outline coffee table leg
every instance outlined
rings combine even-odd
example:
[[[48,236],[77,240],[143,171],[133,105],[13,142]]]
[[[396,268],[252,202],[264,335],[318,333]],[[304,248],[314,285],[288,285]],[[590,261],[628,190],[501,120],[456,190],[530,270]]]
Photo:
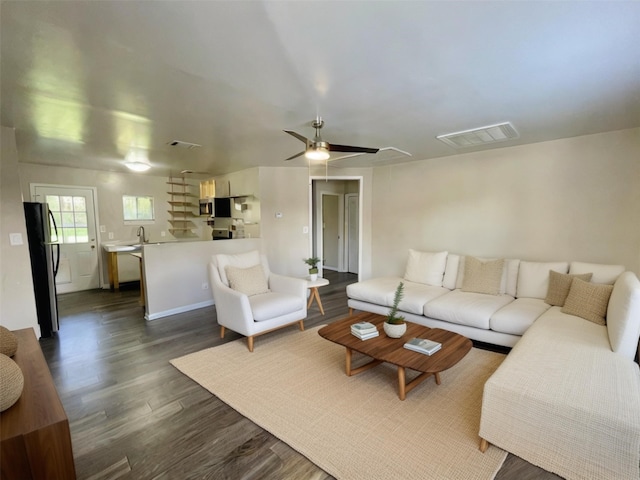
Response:
[[[373,360],[359,367],[352,369],[352,351],[349,347],[345,347],[346,351],[345,364],[345,371],[347,376],[355,375],[362,372],[370,369],[382,363],[382,360]]]
[[[441,384],[440,377],[439,373],[422,373],[417,376],[410,382],[406,384],[406,377],[405,368],[398,366],[398,395],[400,400],[405,400],[407,394],[426,379],[433,375],[437,384],[439,385]]]
[[[403,401],[406,397],[406,383],[405,368],[403,367],[398,367],[398,391],[399,399]]]

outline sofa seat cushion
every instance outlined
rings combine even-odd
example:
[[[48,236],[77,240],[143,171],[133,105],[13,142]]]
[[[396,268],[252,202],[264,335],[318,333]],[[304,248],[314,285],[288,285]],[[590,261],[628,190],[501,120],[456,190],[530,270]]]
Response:
[[[485,384],[482,406],[480,437],[534,464],[567,478],[638,478],[640,449],[640,376],[637,364],[611,351],[606,327],[561,312],[559,307],[552,307],[537,319]]]
[[[457,289],[432,300],[425,305],[423,312],[425,316],[449,322],[488,330],[490,327],[490,318],[496,311],[513,301],[513,297],[506,295],[489,295],[470,292],[465,292]]]
[[[421,283],[411,282],[398,277],[382,277],[351,284],[347,286],[347,295],[349,298],[363,301],[370,303],[392,307],[395,291],[399,283],[403,281],[404,287],[404,295],[402,300],[399,305],[399,310],[402,311],[422,315],[424,306],[428,302],[449,292],[447,288],[426,285]]]
[[[517,335],[523,335],[526,330],[531,326],[536,319],[551,307],[541,299],[533,298],[519,298],[501,308],[492,315],[489,323],[490,329],[495,331]]]
[[[290,294],[275,292],[270,292],[248,297],[252,312],[254,321],[258,322],[268,320],[295,312],[304,308],[304,302],[301,297]]]

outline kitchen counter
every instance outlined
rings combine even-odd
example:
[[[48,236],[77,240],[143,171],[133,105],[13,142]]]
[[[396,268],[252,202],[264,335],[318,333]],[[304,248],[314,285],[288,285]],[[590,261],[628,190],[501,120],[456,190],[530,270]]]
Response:
[[[119,281],[118,262],[117,255],[120,253],[128,253],[139,252],[143,249],[141,244],[124,244],[111,243],[107,244],[102,244],[103,249],[107,252],[107,265],[110,288],[113,291],[119,291]]]

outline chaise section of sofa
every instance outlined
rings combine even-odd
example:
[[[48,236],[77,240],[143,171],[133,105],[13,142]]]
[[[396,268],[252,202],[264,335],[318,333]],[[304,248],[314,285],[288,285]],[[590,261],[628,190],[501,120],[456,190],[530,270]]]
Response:
[[[498,369],[485,384],[480,429],[481,438],[534,464],[569,479],[601,478],[638,479],[640,474],[640,371],[633,359],[640,334],[640,283],[633,273],[627,271],[618,277],[612,291],[606,318],[607,325],[600,325],[576,316],[565,313],[557,306],[551,307],[529,328]]]

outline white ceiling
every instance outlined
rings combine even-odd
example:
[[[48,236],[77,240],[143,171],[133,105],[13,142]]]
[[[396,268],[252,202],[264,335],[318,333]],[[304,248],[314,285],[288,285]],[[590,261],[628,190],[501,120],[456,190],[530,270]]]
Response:
[[[310,123],[318,113],[325,119],[323,138],[329,142],[371,147],[392,147],[412,153],[410,159],[392,151],[335,161],[332,166],[359,166],[446,156],[474,149],[456,150],[434,138],[438,135],[510,120],[521,138],[493,145],[502,147],[640,126],[640,1],[566,2],[528,2],[274,1],[81,1],[49,2],[1,1],[1,124],[15,128],[20,162],[124,171],[123,158],[131,145],[147,150],[155,175],[188,169],[220,174],[256,166],[306,165],[303,157],[284,163],[284,159],[304,149],[304,144],[281,131],[288,128],[308,137],[314,136]],[[172,139],[201,144],[202,148],[187,150],[167,146]]]

